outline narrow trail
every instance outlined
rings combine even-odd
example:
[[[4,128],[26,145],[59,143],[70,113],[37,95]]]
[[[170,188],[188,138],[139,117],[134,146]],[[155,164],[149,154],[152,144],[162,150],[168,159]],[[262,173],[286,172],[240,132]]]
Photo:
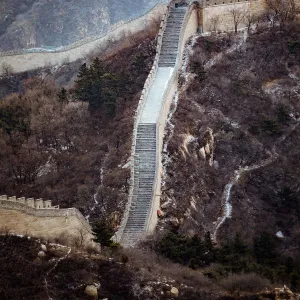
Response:
[[[84,218],[89,222],[90,216],[98,205],[99,203],[99,201],[97,199],[99,192],[101,188],[102,186],[103,188],[104,171],[104,167],[101,167],[99,170],[100,183],[97,189],[96,188],[96,192],[93,196],[94,203],[90,210],[89,214]]]
[[[64,248],[68,248],[68,252],[62,257],[58,259],[54,265],[46,274],[44,279],[45,287],[47,294],[48,300],[53,300],[53,298],[51,298],[49,294],[48,283],[47,279],[51,272],[53,272],[57,267],[59,263],[67,258],[71,252],[71,248],[65,246],[59,245],[60,247]]]
[[[259,169],[265,167],[273,162],[278,159],[280,155],[276,151],[276,147],[281,143],[298,127],[300,120],[296,119],[297,123],[291,128],[291,130],[276,141],[272,148],[272,152],[268,151],[270,157],[264,160],[257,164],[250,166],[246,166],[242,168],[241,167],[237,170],[234,171],[234,176],[231,178],[229,183],[225,186],[222,197],[223,209],[223,216],[219,217],[216,223],[216,227],[212,236],[214,241],[217,241],[217,235],[220,228],[228,218],[231,218],[233,209],[232,205],[230,201],[232,187],[237,184],[240,178],[244,173]]]

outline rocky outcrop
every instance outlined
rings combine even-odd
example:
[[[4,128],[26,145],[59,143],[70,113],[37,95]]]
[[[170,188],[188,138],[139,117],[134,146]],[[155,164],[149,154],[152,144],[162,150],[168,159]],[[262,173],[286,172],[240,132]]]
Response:
[[[172,297],[178,297],[179,295],[179,291],[176,287],[172,287],[170,293]]]
[[[94,285],[90,285],[86,286],[85,290],[85,294],[89,296],[93,299],[98,299],[98,290],[96,286]]]
[[[275,288],[274,293],[275,291],[275,300],[294,300],[296,299],[294,294],[288,287],[284,286],[283,288]]]

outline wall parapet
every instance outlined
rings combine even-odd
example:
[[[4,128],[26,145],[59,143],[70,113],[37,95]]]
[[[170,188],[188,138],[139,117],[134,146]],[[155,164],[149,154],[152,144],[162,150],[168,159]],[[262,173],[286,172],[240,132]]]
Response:
[[[8,197],[6,196],[8,195],[1,195],[0,197],[0,201],[8,201],[18,203],[32,208],[39,209],[59,209],[59,205],[53,206],[52,205],[52,201],[50,200],[44,200],[41,198],[37,199],[31,198],[27,198],[23,197],[17,198],[16,196]]]
[[[68,208],[60,209],[59,206],[51,206],[51,200],[44,201],[41,199],[26,198],[24,197],[20,198],[12,197],[8,197],[5,195],[2,196],[0,196],[0,209],[8,209],[20,211],[28,215],[31,215],[37,217],[62,217],[67,218],[73,216],[75,216],[85,228],[88,232],[92,233],[91,227],[77,208]],[[42,203],[44,205],[42,208]]]

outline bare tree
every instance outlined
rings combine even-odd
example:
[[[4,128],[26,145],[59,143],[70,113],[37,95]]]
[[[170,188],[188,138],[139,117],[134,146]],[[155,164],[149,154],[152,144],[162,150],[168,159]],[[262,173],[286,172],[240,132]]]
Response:
[[[210,31],[215,32],[217,32],[220,22],[220,16],[216,15],[218,16],[213,16],[210,20]]]
[[[5,62],[3,62],[2,65],[2,73],[6,76],[10,76],[13,72],[13,67],[9,64]]]
[[[84,229],[79,227],[77,228],[76,229],[76,236],[73,237],[73,243],[75,248],[77,249],[81,249],[83,248],[85,243],[86,243],[87,235],[87,231]]]
[[[234,28],[235,33],[237,33],[238,27],[243,20],[244,20],[245,16],[245,11],[243,9],[239,9],[235,7],[231,10],[230,9],[230,14],[231,14],[233,18]]]
[[[248,32],[250,32],[251,28],[251,27],[254,23],[258,21],[259,17],[255,14],[254,15],[250,9],[248,9],[245,13],[245,24],[246,22]]]
[[[284,28],[287,23],[287,22],[295,20],[296,16],[300,13],[300,7],[296,5],[295,0],[284,0],[286,1],[278,0],[266,0],[267,7],[271,14],[272,14],[272,18],[274,19],[274,24],[277,20],[279,23],[281,28]]]

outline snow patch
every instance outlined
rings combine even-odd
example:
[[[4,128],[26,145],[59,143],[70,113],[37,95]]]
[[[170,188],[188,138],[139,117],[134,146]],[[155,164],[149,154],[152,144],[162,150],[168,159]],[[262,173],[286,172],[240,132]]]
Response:
[[[85,217],[88,222],[90,218],[90,214],[94,211],[96,207],[99,203],[99,201],[97,199],[100,189],[103,185],[104,175],[104,169],[102,166],[100,169],[100,184],[96,191],[96,192],[93,196],[94,204],[90,210],[90,213]]]
[[[282,232],[280,231],[279,230],[276,234],[277,237],[282,239],[283,237],[284,239],[284,236]]]

